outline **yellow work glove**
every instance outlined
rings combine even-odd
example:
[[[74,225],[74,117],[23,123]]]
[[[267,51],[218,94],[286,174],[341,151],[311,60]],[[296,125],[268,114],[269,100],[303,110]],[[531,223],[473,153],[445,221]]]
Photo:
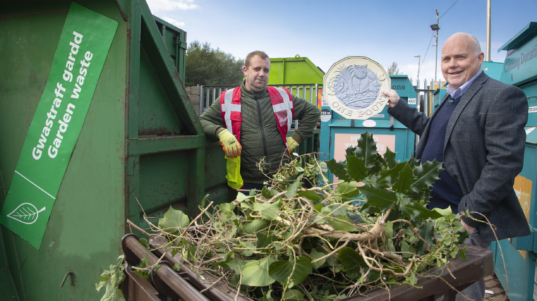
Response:
[[[290,155],[292,153],[295,148],[299,145],[292,137],[287,137],[287,149]]]
[[[240,156],[235,158],[229,158],[225,155],[226,161],[226,167],[227,173],[226,178],[230,187],[236,190],[242,188],[244,184],[242,177],[240,173],[241,158]]]
[[[241,154],[242,147],[233,134],[231,133],[226,129],[225,129],[219,133],[218,137],[225,153],[229,158],[235,158],[240,156]]]

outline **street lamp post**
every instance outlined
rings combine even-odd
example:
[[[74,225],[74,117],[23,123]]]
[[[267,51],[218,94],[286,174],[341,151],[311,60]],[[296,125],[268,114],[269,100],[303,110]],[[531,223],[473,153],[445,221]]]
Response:
[[[486,39],[486,44],[485,61],[491,61],[491,0],[487,0],[487,14]]]
[[[418,59],[418,66],[417,81],[417,87],[419,90],[419,77],[420,67],[420,63],[421,55],[417,55],[413,57],[419,58]]]
[[[439,24],[439,14],[437,9],[435,7],[435,9],[437,20],[436,24],[429,25],[433,31],[436,31],[436,41],[434,46],[436,47],[435,67],[435,84],[437,80],[437,65],[438,47],[438,30],[440,29]]]

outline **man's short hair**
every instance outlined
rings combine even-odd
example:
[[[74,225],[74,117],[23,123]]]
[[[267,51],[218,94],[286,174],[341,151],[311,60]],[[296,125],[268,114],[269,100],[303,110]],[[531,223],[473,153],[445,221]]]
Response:
[[[264,60],[268,58],[269,58],[267,54],[265,52],[261,51],[254,51],[250,53],[249,53],[246,58],[245,61],[245,67],[248,68],[250,64],[251,59],[255,56],[257,55],[261,57]]]

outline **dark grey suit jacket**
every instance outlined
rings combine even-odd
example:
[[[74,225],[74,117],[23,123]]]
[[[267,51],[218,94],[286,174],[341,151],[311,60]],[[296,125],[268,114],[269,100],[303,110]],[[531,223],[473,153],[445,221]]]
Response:
[[[530,229],[513,188],[515,177],[522,171],[526,136],[524,128],[528,117],[528,106],[526,96],[519,88],[505,84],[490,78],[483,72],[476,79],[462,97],[448,122],[444,144],[444,166],[451,177],[458,182],[464,195],[458,206],[459,212],[479,212],[486,216],[492,224],[497,227],[496,232],[498,239],[530,235]],[[432,118],[420,113],[402,100],[387,112],[421,137],[416,152],[416,158],[420,158],[427,142]],[[495,240],[494,234],[488,225],[464,217],[464,221],[470,226],[478,229],[482,239],[490,241]],[[479,214],[471,214],[475,219],[484,220]],[[440,109],[448,99],[446,94],[439,107]]]

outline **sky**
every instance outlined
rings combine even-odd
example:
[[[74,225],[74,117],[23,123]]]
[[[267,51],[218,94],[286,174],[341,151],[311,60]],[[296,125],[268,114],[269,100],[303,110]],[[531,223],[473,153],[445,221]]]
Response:
[[[441,48],[447,38],[457,32],[465,32],[475,35],[481,43],[482,51],[486,50],[486,28],[487,0],[323,0],[282,0],[260,1],[230,0],[146,0],[153,14],[186,31],[188,43],[195,41],[210,43],[212,48],[217,48],[243,60],[250,51],[263,50],[271,57],[275,58],[300,56],[308,58],[325,72],[337,61],[348,56],[366,56],[378,62],[387,70],[393,61],[397,63],[400,71],[416,81],[420,62],[419,74],[420,82],[424,79],[432,80],[435,76],[435,58],[436,52],[434,32],[429,26],[437,22],[436,8],[439,13],[438,52],[437,79],[443,79],[440,67]],[[506,51],[497,50],[532,21],[537,21],[537,0],[491,0],[491,61],[504,62]]]

